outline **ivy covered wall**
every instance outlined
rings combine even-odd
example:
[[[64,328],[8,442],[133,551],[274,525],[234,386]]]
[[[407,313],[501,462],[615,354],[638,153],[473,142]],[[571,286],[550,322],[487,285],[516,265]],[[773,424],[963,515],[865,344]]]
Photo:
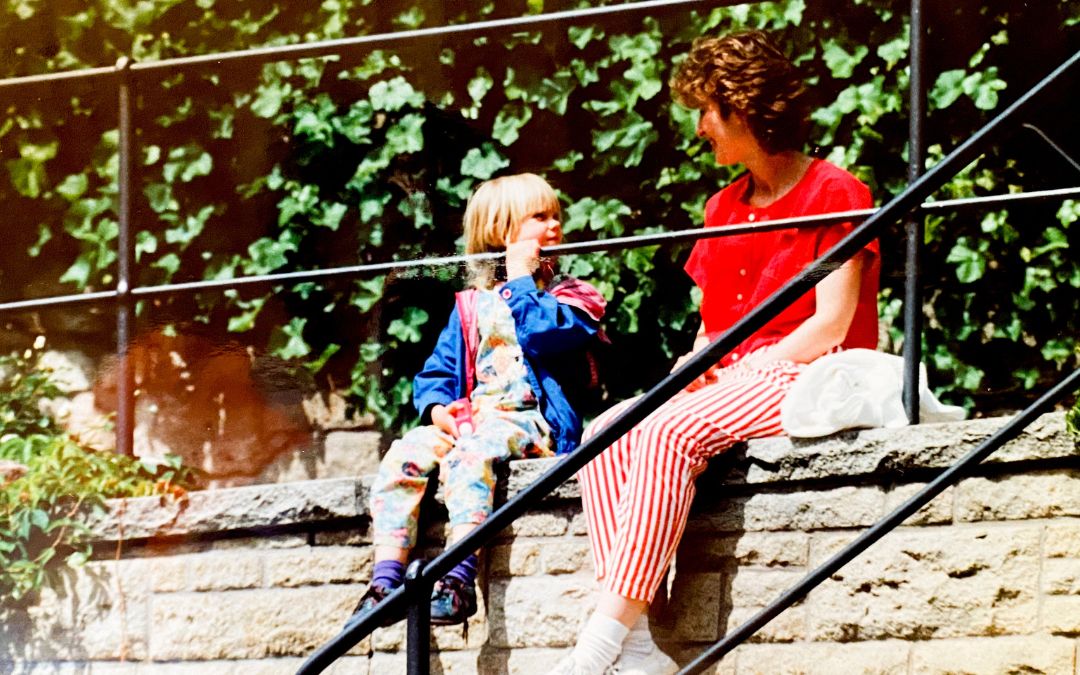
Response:
[[[906,178],[909,3],[889,0],[785,0],[463,38],[421,41],[355,58],[326,58],[244,67],[210,65],[161,78],[138,92],[139,180],[135,216],[139,283],[155,284],[450,254],[460,250],[460,213],[474,185],[502,171],[542,172],[564,196],[566,238],[584,240],[700,226],[704,199],[731,178],[694,135],[695,115],[674,105],[665,86],[674,62],[697,36],[752,26],[774,31],[813,83],[813,149],[869,183],[879,204],[903,188]],[[1068,201],[927,217],[925,356],[940,394],[984,413],[1014,405],[1076,363],[1080,306],[1080,202]],[[207,293],[140,306],[139,333],[199,333],[288,363],[296,379],[339,390],[391,429],[411,419],[410,381],[446,319],[462,270],[445,268],[348,282],[288,284],[264,293]],[[125,53],[139,61],[343,37],[615,3],[538,0],[510,2],[327,0],[321,3],[190,0],[155,2],[19,0],[0,8],[5,77],[112,64]],[[0,206],[10,221],[0,269],[0,297],[5,300],[107,288],[116,282],[116,93],[74,82],[5,98],[0,124]],[[1037,13],[1009,1],[927,3],[930,163],[942,156],[1080,46],[1080,5],[1065,0],[1046,2]],[[615,255],[567,256],[564,268],[595,283],[612,301],[606,326],[616,345],[609,357],[608,398],[618,400],[656,381],[688,346],[696,326],[695,299],[681,266],[689,247],[635,249]],[[1022,129],[945,186],[938,199],[1077,185],[1080,176]],[[11,328],[108,352],[113,338],[110,315],[65,311],[18,319]],[[902,224],[885,234],[881,309],[887,348],[896,350],[901,336]],[[1075,96],[1068,87],[1034,121],[1059,140],[1070,138]]]

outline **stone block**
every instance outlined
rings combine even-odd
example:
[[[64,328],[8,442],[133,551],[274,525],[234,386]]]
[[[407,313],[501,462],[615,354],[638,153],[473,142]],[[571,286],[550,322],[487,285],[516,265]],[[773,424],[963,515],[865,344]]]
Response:
[[[433,627],[430,647],[431,651],[461,651],[484,648],[489,636],[486,605],[487,594],[483,588],[478,588],[478,612],[469,621],[467,634],[462,625],[437,627]],[[375,630],[370,637],[370,648],[376,653],[405,651],[406,647],[406,634],[407,626],[405,621],[400,621],[392,625]]]
[[[188,589],[187,570],[187,556],[165,557],[153,559],[151,563],[151,590],[158,593],[178,592]]]
[[[906,675],[910,645],[893,639],[868,643],[829,644],[823,643],[767,644],[750,644],[740,647],[736,654],[738,675],[836,675],[840,673],[860,673],[866,675]]]
[[[917,526],[946,524],[952,522],[953,514],[953,488],[948,488],[922,507],[918,511],[903,522],[904,526]],[[885,515],[893,511],[926,486],[923,483],[911,484],[897,485],[891,488],[886,494]]]
[[[303,662],[301,658],[279,658],[260,660],[230,660],[196,661],[184,663],[146,663],[139,666],[138,675],[293,675]],[[342,661],[347,662],[353,661],[353,666],[363,666],[359,669],[355,668],[346,671],[337,666],[332,667],[324,672],[331,673],[354,673],[367,675],[366,664],[356,663],[353,658],[347,657]]]
[[[519,576],[530,576],[540,572],[541,545],[537,542],[519,539],[507,544],[498,544],[491,547],[487,556],[489,574],[494,577]]]
[[[236,551],[269,550],[303,547],[308,545],[308,536],[304,534],[269,534],[262,536],[249,536],[237,537],[233,536],[211,541],[206,550],[219,551]]]
[[[727,580],[722,573],[700,573],[677,570],[671,584],[668,598],[659,615],[651,623],[657,640],[668,642],[703,641],[715,641],[721,633],[720,619],[722,608],[728,595]]]
[[[789,608],[764,626],[748,639],[749,643],[768,642],[792,642],[804,639],[806,635],[807,613],[805,606],[799,605]],[[727,616],[725,634],[735,630],[755,615],[761,608],[736,607],[731,609],[730,614]]]
[[[363,586],[338,585],[284,589],[265,589],[193,594],[179,593],[155,597],[152,607],[153,629],[150,636],[150,657],[159,661],[182,660],[254,659],[284,656],[305,656],[338,632],[363,592]],[[367,649],[362,642],[360,649]]]
[[[187,556],[187,574],[191,590],[206,591],[257,588],[263,585],[263,572],[262,555],[257,551],[238,552],[212,552]]]
[[[780,568],[805,565],[808,557],[809,535],[801,533],[771,532],[748,532],[740,536],[685,538],[677,556],[677,564],[702,569],[733,568],[737,566]]]
[[[1050,595],[1073,595],[1080,596],[1080,559],[1067,559],[1054,558],[1043,561],[1043,592]]]
[[[148,610],[151,573],[147,560],[120,562],[91,562],[78,569],[58,568],[58,583],[44,586],[38,594],[37,602],[23,609],[7,608],[0,617],[0,654],[21,661],[109,660],[142,659],[147,657]]]
[[[559,462],[562,458],[545,458],[541,459],[526,459],[510,462],[505,487],[505,499],[511,498],[521,491],[535,482]],[[575,476],[570,478],[557,488],[543,500],[547,502],[567,500],[577,502],[580,498],[580,487]]]
[[[1016,526],[1007,528],[939,528],[896,531],[882,539],[812,592],[807,602],[812,620],[809,639],[846,641],[894,638],[919,639],[1028,633],[1037,620],[1040,534],[1038,526]],[[841,538],[828,544],[815,546],[814,556],[828,555]]]
[[[551,537],[562,536],[567,533],[570,520],[569,515],[560,510],[552,512],[530,512],[524,515],[509,526],[505,532],[516,537]]]
[[[373,549],[344,546],[321,546],[268,552],[264,556],[266,585],[276,587],[287,587],[336,583],[356,583],[369,581],[371,577]]]
[[[956,519],[961,522],[1015,520],[1042,518],[1059,518],[1065,516],[1080,516],[1080,473],[1072,469],[1034,473],[969,479],[960,482],[956,487]]]
[[[313,533],[312,542],[314,546],[363,546],[372,544],[372,535],[370,527],[370,520],[344,529],[322,530]]]
[[[1041,674],[1050,675],[1073,673],[1074,647],[1072,640],[1041,635],[952,640],[935,640],[912,643],[911,675],[936,675],[944,672],[953,675],[970,675]]]
[[[477,672],[486,675],[548,675],[553,667],[563,658],[570,653],[570,649],[537,649],[524,648],[511,650],[493,649],[485,651],[484,657],[479,663],[480,668]]]
[[[690,520],[686,531],[693,533],[760,531],[786,531],[862,527],[871,525],[880,517],[885,499],[880,488],[847,486],[834,489],[785,493],[758,493],[750,496],[725,499],[716,508]]]
[[[541,548],[543,560],[543,569],[546,574],[570,574],[580,572],[592,573],[593,569],[590,548],[587,541],[557,541],[544,544]]]
[[[1074,636],[1080,635],[1080,596],[1051,596],[1043,598],[1042,611],[1042,624],[1043,629],[1052,633]]]
[[[805,575],[803,571],[749,569],[743,568],[734,573],[732,578],[730,596],[732,605],[736,607],[764,607],[773,601],[784,592],[799,582]]]
[[[382,433],[375,431],[331,431],[322,439],[322,443],[312,443],[307,447],[301,447],[278,457],[263,470],[259,477],[258,482],[275,483],[328,478],[342,478],[372,475],[378,472],[382,442]]]
[[[1046,531],[1045,543],[1046,557],[1051,558],[1080,558],[1080,521],[1064,521],[1048,524]]]
[[[574,644],[580,628],[595,606],[595,582],[589,575],[561,575],[552,577],[534,577],[491,580],[488,592],[490,646],[497,648],[547,647],[569,647]]]

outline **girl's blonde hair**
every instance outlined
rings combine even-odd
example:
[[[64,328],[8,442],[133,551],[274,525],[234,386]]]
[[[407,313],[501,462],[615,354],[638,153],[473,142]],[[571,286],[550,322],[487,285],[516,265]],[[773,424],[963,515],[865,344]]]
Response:
[[[561,220],[560,204],[554,190],[543,178],[531,173],[523,173],[487,180],[478,187],[468,201],[463,219],[464,225],[466,254],[505,250],[507,241],[517,237],[521,224],[530,216],[539,212],[552,212]],[[477,288],[491,288],[497,279],[495,260],[470,263],[470,283]]]

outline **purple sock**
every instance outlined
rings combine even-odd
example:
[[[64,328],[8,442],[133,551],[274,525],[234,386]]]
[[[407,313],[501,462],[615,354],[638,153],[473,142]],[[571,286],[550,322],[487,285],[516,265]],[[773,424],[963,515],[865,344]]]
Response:
[[[446,576],[453,577],[468,585],[474,584],[477,573],[478,560],[476,554],[472,554],[455,566]]]
[[[403,583],[405,571],[405,565],[399,561],[393,560],[384,560],[375,562],[372,574],[372,585],[379,585],[388,589],[395,589]]]

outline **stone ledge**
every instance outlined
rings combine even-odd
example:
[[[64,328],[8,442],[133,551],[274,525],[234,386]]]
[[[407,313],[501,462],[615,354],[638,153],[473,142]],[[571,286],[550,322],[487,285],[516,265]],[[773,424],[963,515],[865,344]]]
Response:
[[[195,492],[178,501],[153,497],[110,501],[110,512],[89,522],[98,540],[107,541],[207,535],[243,531],[255,531],[337,521],[353,521],[368,516],[367,504],[372,476],[261,485]],[[725,478],[734,484],[762,485],[814,479],[860,477],[947,466],[1007,422],[1009,418],[988,418],[948,424],[920,425],[898,429],[874,429],[846,432],[818,440],[795,440],[788,438],[757,439],[746,444],[744,461],[736,461],[737,467]],[[989,458],[988,463],[1001,463],[1079,457],[1076,440],[1065,430],[1063,412],[1041,416],[1027,430]],[[558,459],[513,461],[504,481],[506,497],[514,496],[552,467]],[[581,493],[576,480],[572,478],[557,489],[547,501],[578,499]]]
[[[918,425],[896,429],[879,428],[844,432],[820,439],[793,439],[785,437],[755,440],[747,444],[746,456],[749,462],[745,481],[751,484],[888,473],[900,473],[914,469],[946,467],[954,463],[1011,419],[999,417],[978,419],[954,423]],[[1080,456],[1077,441],[1065,430],[1064,413],[1050,413],[1039,417],[1018,436],[987,458],[987,465]]]
[[[257,530],[301,525],[306,523],[356,519],[367,515],[367,501],[370,479],[338,478],[190,492],[184,499],[148,497],[109,501],[109,511],[103,516],[90,519],[89,525],[98,540],[108,541],[200,535],[222,532]]]

